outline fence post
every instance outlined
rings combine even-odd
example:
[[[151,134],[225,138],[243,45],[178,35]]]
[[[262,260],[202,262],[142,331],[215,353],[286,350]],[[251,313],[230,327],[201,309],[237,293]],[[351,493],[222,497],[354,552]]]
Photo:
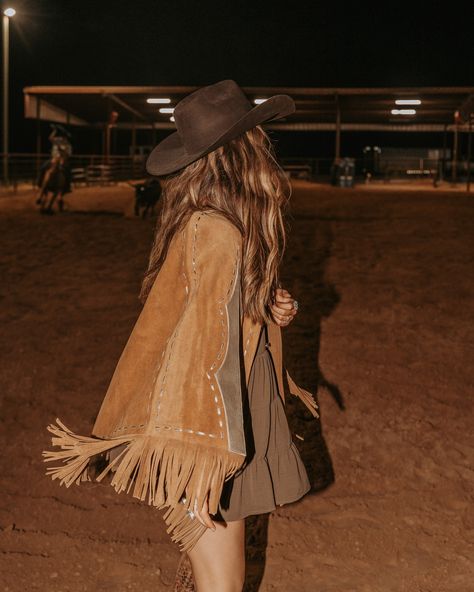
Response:
[[[457,168],[458,146],[458,125],[457,120],[454,125],[453,146],[452,169],[452,184],[455,185],[457,180]]]
[[[38,96],[36,100],[36,168],[35,166],[36,180],[39,177],[41,153],[41,97]]]
[[[468,140],[467,166],[467,192],[470,192],[471,174],[471,166],[472,144],[472,114],[469,114]]]
[[[336,125],[335,148],[335,159],[337,162],[340,158],[340,154],[341,132],[341,112],[340,108],[339,97],[337,92],[335,96],[336,104]]]

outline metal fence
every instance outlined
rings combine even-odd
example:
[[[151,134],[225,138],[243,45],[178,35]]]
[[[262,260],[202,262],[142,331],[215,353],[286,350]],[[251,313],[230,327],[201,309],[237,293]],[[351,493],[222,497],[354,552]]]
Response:
[[[474,178],[474,163],[467,160],[458,160],[454,166],[452,159],[432,158],[423,158],[411,156],[405,157],[379,157],[375,162],[363,157],[350,159],[354,165],[356,181],[363,182],[374,180],[389,182],[393,180],[412,180],[427,179],[435,184],[444,180],[465,183]],[[282,158],[284,167],[292,177],[318,181],[334,182],[336,166],[334,158]]]
[[[469,178],[467,160],[459,160],[454,171],[450,160],[410,157],[402,158],[398,157],[380,158],[375,163],[363,158],[354,158],[356,181],[381,180],[388,182],[397,179],[430,179],[435,183],[443,179],[464,182]],[[84,155],[78,154],[70,157],[74,185],[104,185],[123,181],[143,178],[147,176],[145,168],[146,157],[112,156],[106,160],[103,155]],[[285,157],[280,159],[283,167],[291,177],[324,182],[334,181],[334,158]],[[14,186],[20,183],[28,183],[35,184],[41,165],[51,157],[48,153],[40,154],[12,153],[6,161],[9,184]],[[471,178],[473,177],[474,163],[471,163]],[[0,153],[0,158],[5,163],[4,155]]]
[[[70,156],[70,162],[74,185],[104,185],[120,181],[143,178],[146,174],[145,167],[145,159],[140,157],[120,156],[114,156],[106,159],[101,155],[84,155],[79,154]],[[31,154],[17,153],[8,155],[7,162],[8,178],[9,184],[14,185],[21,183],[30,183],[34,185],[38,177],[41,165],[50,158],[50,154]],[[4,154],[0,154],[0,158],[5,162]],[[5,184],[5,178],[2,183]]]

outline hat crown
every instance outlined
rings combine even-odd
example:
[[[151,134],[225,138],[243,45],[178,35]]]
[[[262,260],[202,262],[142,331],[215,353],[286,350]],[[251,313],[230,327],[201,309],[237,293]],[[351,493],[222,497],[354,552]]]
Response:
[[[177,104],[174,110],[174,115],[177,131],[183,143],[185,150],[190,153],[201,150],[215,141],[230,127],[241,119],[246,113],[252,109],[252,105],[236,82],[232,80],[224,80],[215,84],[200,88],[184,98]]]

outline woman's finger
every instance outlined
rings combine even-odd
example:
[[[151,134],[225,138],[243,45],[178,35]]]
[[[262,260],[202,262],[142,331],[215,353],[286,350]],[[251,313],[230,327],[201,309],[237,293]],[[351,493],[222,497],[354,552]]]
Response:
[[[288,311],[293,309],[293,300],[290,302],[275,301],[275,303],[273,303],[273,306],[278,308],[284,311]]]
[[[280,293],[276,293],[275,298],[280,300],[289,301],[287,300],[292,300],[292,298],[291,294],[287,293],[285,294]]]
[[[275,300],[280,301],[288,302],[293,300],[293,299],[290,293],[285,291],[286,292],[277,291],[275,294]]]
[[[294,300],[292,297],[291,299],[287,299],[281,300],[283,299],[277,299],[272,302],[274,304],[281,307],[288,308],[292,308],[293,306]]]
[[[211,519],[208,510],[208,498],[207,496],[201,509],[201,510],[196,509],[193,511],[203,525],[215,531],[215,525]],[[196,507],[196,502],[195,505]]]
[[[285,311],[285,312],[289,311],[294,310],[294,300],[290,301],[292,302],[286,302],[276,301],[271,303],[271,306],[279,308]]]
[[[287,317],[287,315],[283,315],[273,310],[273,317],[281,321],[285,321]]]
[[[274,315],[274,319],[277,324],[280,325],[285,325],[289,324],[289,322],[293,320],[293,316],[286,316],[278,315]]]
[[[295,316],[296,312],[296,310],[292,309],[291,310],[287,309],[282,309],[273,305],[272,308],[272,312],[280,317],[284,318],[291,317]]]

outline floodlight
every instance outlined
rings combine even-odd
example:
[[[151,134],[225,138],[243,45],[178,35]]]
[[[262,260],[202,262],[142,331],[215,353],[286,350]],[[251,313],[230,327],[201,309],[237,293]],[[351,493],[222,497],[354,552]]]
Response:
[[[414,115],[416,114],[416,110],[414,109],[392,109],[391,112],[392,115]]]
[[[421,100],[417,99],[396,99],[395,102],[398,105],[419,105],[421,104]]]

